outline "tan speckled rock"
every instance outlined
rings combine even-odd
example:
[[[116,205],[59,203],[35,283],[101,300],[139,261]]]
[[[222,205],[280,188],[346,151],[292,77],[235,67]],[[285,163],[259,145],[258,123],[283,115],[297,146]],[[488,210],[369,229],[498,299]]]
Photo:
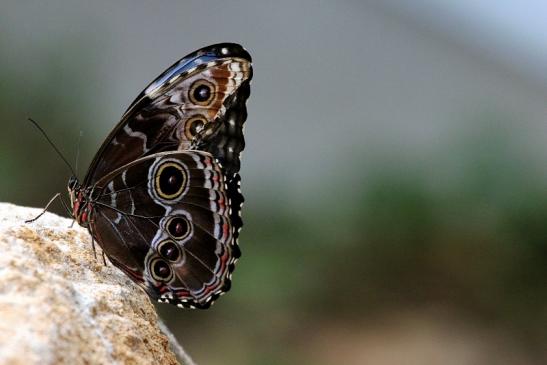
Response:
[[[0,204],[0,364],[172,364],[178,364],[167,339],[159,329],[155,309],[145,294],[118,270],[109,264],[105,267],[98,251],[99,260],[94,258],[88,231],[75,225],[70,229],[71,220],[47,213],[32,225],[23,222],[39,213],[39,209],[24,208],[9,204]]]

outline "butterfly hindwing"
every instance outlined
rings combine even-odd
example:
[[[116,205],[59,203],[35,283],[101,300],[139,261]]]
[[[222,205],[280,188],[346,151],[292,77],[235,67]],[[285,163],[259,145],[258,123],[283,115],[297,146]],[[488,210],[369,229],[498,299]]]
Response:
[[[92,233],[112,262],[140,285],[154,298],[182,306],[206,308],[223,292],[229,289],[231,273],[239,253],[237,246],[235,229],[231,222],[231,200],[228,196],[224,174],[218,162],[209,152],[193,151],[163,152],[142,158],[118,169],[97,182],[94,189],[95,196]]]

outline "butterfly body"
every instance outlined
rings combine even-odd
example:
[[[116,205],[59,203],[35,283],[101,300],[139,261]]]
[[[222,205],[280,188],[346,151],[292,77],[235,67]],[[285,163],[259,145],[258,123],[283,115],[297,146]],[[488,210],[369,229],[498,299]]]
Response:
[[[88,229],[111,262],[125,273],[154,299],[183,307],[207,308],[219,296],[230,288],[231,275],[240,253],[237,240],[242,224],[240,214],[243,197],[240,191],[240,154],[244,147],[243,126],[247,116],[245,103],[249,95],[249,83],[252,77],[251,57],[240,45],[226,43],[206,47],[185,57],[166,70],[141,93],[126,111],[120,122],[108,136],[95,157],[82,183],[72,176],[68,184],[74,220]]]

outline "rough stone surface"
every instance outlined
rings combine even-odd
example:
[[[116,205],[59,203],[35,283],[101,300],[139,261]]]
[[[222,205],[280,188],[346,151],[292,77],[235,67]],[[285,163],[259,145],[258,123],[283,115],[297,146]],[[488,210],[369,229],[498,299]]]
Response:
[[[0,325],[0,364],[178,364],[167,339],[158,328],[157,315],[147,296],[122,273],[110,264],[104,265],[98,248],[98,259],[94,258],[89,233],[75,224],[71,229],[71,220],[48,213],[33,223],[27,225],[24,221],[37,215],[41,210],[0,203]]]

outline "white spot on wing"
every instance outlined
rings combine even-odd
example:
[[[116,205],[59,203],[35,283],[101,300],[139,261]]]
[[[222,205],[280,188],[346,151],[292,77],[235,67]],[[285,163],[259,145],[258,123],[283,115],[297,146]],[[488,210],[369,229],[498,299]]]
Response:
[[[214,237],[218,239],[221,239],[221,222],[218,216],[215,215],[214,218]]]
[[[241,64],[239,63],[233,63],[229,65],[229,70],[231,71],[240,72],[242,71]]]
[[[171,79],[170,80],[169,82],[170,84],[176,82],[180,77],[180,75],[177,75]]]
[[[134,131],[130,128],[128,124],[126,124],[123,129],[129,136],[141,139],[143,142],[143,151],[145,152],[149,151],[148,150],[146,146],[147,138],[146,134],[142,133],[143,132]]]
[[[131,203],[131,214],[135,214],[135,204],[133,198],[133,197],[131,194],[131,190],[126,192],[129,196]],[[126,188],[128,187],[127,185],[126,178],[127,170],[125,170],[122,174],[122,181],[125,189]]]
[[[114,183],[112,180],[107,186],[111,193],[110,196],[111,201],[110,204],[113,208],[117,208],[116,197],[117,199],[117,193],[114,192]],[[119,224],[121,221],[122,216],[121,213],[117,212],[117,216],[115,220],[114,219],[114,223]]]

